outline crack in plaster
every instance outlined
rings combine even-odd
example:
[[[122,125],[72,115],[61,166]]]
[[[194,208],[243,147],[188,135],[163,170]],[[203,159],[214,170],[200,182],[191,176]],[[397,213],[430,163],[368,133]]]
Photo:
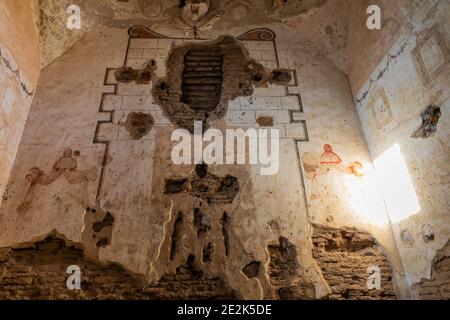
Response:
[[[29,97],[33,95],[35,90],[29,91],[26,85],[22,80],[20,74],[20,69],[14,70],[14,69],[11,64],[11,63],[3,53],[3,51],[0,47],[0,58],[3,62],[8,70],[14,74],[18,81],[24,93]]]

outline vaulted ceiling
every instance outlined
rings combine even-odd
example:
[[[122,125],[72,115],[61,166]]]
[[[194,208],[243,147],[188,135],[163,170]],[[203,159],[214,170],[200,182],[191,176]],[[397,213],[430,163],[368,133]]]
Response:
[[[294,44],[323,55],[332,61],[343,71],[348,70],[346,56],[348,21],[348,9],[352,0],[301,0],[210,0],[209,12],[205,18],[195,24],[200,34],[207,36],[212,30],[226,33],[237,27],[253,27],[277,23],[281,23],[288,28],[299,31],[296,38],[292,40]],[[82,37],[86,33],[99,24],[126,29],[135,24],[143,24],[157,31],[167,31],[187,37],[191,32],[190,23],[185,21],[182,17],[182,9],[186,1],[170,0],[39,0],[42,61],[43,67],[62,54]],[[67,9],[70,4],[76,4],[81,8],[82,24],[81,30],[70,30],[65,27],[68,15]]]

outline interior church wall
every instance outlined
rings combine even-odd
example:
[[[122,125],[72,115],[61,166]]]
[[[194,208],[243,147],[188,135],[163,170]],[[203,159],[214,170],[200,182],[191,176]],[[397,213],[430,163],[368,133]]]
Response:
[[[0,159],[0,193],[6,189],[0,207],[0,269],[9,274],[0,280],[9,296],[20,285],[25,295],[47,289],[38,285],[50,273],[66,274],[61,265],[78,262],[87,270],[89,284],[109,265],[113,281],[124,281],[128,284],[108,293],[106,279],[98,279],[104,297],[235,297],[241,299],[379,299],[448,297],[446,278],[448,261],[448,142],[450,9],[448,1],[379,1],[384,29],[370,32],[365,25],[369,1],[307,1],[301,6],[272,7],[272,1],[214,1],[198,28],[189,27],[176,1],[78,1],[82,14],[82,30],[68,30],[65,26],[67,1],[41,0],[39,13],[35,2],[7,2],[1,13],[20,11],[23,15],[8,24],[0,24],[2,61],[0,97],[6,125],[0,124],[0,151],[6,155]],[[222,133],[229,129],[279,129],[280,139],[280,168],[276,176],[261,175],[261,165],[175,165],[171,158],[171,133],[179,126],[173,114],[179,106],[162,102],[161,92],[190,97],[202,91],[197,86],[186,94],[184,69],[199,73],[198,65],[222,72],[221,89],[229,93],[237,80],[247,77],[241,66],[229,62],[233,60],[272,70],[280,68],[290,73],[290,82],[251,87],[251,95],[242,95],[225,103],[226,112],[208,122]],[[432,125],[421,129],[421,114],[429,105],[441,108],[436,133]],[[381,289],[369,290],[366,281],[372,268],[381,268]],[[66,298],[64,284],[58,284],[57,293],[46,298]],[[175,59],[175,48],[181,48],[194,55]],[[61,256],[51,263],[51,251],[56,244]],[[37,13],[42,21],[39,37],[35,27]],[[211,42],[226,34],[238,39],[237,45],[228,38]],[[133,67],[134,78],[128,80],[126,71]],[[89,286],[85,299],[96,296]],[[16,41],[26,33],[29,41]],[[196,289],[183,290],[188,282]],[[394,196],[400,189],[406,197]],[[27,280],[17,270],[26,270]]]
[[[173,166],[170,159],[170,133],[174,128],[152,99],[149,85],[114,83],[113,70],[123,65],[126,54],[130,65],[136,68],[143,67],[145,53],[154,54],[158,63],[157,76],[164,76],[167,55],[173,45],[180,45],[181,34],[171,33],[167,26],[158,31],[168,39],[131,39],[129,46],[127,30],[99,26],[43,70],[7,192],[9,196],[3,205],[0,219],[2,228],[0,246],[7,247],[43,239],[54,230],[71,241],[82,244],[86,254],[98,261],[116,263],[133,273],[143,275],[154,281],[173,271],[192,254],[199,260],[201,256],[203,240],[179,240],[180,248],[171,261],[171,244],[179,232],[189,238],[195,227],[190,221],[193,209],[201,201],[184,194],[168,196],[163,193],[164,180],[192,174],[192,166]],[[317,260],[313,257],[312,224],[317,224],[316,235],[320,237],[321,226],[344,230],[355,239],[373,236],[377,248],[389,261],[385,286],[395,286],[398,297],[403,295],[402,273],[383,203],[374,181],[371,162],[345,74],[325,58],[312,54],[300,46],[292,47],[289,41],[296,33],[281,24],[265,25],[275,33],[276,53],[271,41],[261,42],[243,41],[251,56],[271,68],[275,67],[277,53],[280,67],[295,70],[292,83],[287,87],[271,85],[267,88],[256,88],[252,98],[242,97],[230,102],[225,118],[214,122],[219,129],[257,127],[257,116],[273,116],[274,127],[280,129],[280,172],[274,176],[261,176],[258,167],[231,165],[211,166],[211,174],[218,177],[230,175],[239,179],[240,191],[232,205],[205,205],[212,221],[212,229],[208,233],[215,248],[211,264],[199,261],[200,266],[209,274],[220,276],[242,298],[278,297],[282,294],[308,298],[347,295],[348,289],[357,297],[365,295],[363,285],[369,262],[355,258],[361,265],[360,287],[348,283],[338,288],[330,287]],[[156,122],[149,135],[140,140],[131,139],[123,125],[126,115],[133,111],[150,113]],[[294,272],[279,281],[270,277],[278,249],[286,250],[286,245],[293,253]],[[99,243],[86,236],[92,219],[104,220],[108,212],[114,217],[106,244]],[[71,183],[63,173],[49,183],[32,183],[33,179],[50,174],[55,167],[65,168],[75,163],[81,179]],[[330,145],[336,157],[342,157],[342,167],[331,163],[325,173],[316,167],[326,146]],[[261,263],[261,271],[256,278],[246,276],[240,271],[251,262]],[[241,27],[229,31],[235,37],[243,34],[249,29]],[[223,227],[223,207],[229,214],[230,222]],[[231,256],[227,256],[222,237],[228,239]],[[223,33],[211,30],[207,35],[211,40]],[[389,296],[393,290],[387,287],[378,294]],[[185,213],[181,226],[177,219],[179,211]],[[274,248],[274,257],[267,256],[267,248]],[[98,110],[113,111],[113,120],[109,122],[110,114]],[[357,231],[347,231],[347,227],[356,227]],[[229,228],[226,238],[222,228]],[[366,232],[367,236],[359,236],[357,232]],[[110,141],[108,146],[97,142]]]

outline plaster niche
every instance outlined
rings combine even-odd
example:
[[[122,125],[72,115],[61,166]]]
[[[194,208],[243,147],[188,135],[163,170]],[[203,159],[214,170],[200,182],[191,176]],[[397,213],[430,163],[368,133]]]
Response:
[[[208,14],[210,6],[210,0],[187,0],[185,4],[182,9],[181,16],[182,20],[186,23],[190,25],[194,25],[201,20]]]

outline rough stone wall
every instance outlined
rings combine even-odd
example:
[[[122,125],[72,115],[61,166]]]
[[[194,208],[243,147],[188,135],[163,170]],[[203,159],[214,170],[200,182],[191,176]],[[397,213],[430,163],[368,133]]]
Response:
[[[432,268],[432,275],[430,279],[423,279],[418,283],[414,287],[415,294],[418,299],[429,300],[440,300],[445,299],[450,300],[450,241],[440,250],[439,250],[437,255],[433,261]]]
[[[354,228],[344,228],[338,229],[322,226],[314,225],[312,239],[314,247],[312,251],[314,258],[322,271],[323,277],[327,283],[331,291],[327,299],[340,300],[346,299],[355,300],[376,300],[397,299],[392,284],[392,269],[385,255],[373,237],[366,233],[361,232]],[[381,288],[369,290],[367,286],[368,272],[368,268],[373,266],[379,267],[381,272]]]
[[[196,268],[192,259],[188,259],[185,263],[179,266],[174,273],[164,275],[156,284],[148,284],[140,277],[131,274],[118,265],[106,265],[87,260],[81,248],[67,242],[58,236],[50,236],[43,240],[22,248],[6,248],[0,250],[0,300],[33,299],[131,299],[232,299],[236,297],[220,278],[207,278]],[[81,290],[69,290],[66,285],[66,280],[71,275],[66,273],[67,268],[73,265],[80,267],[81,273]]]

